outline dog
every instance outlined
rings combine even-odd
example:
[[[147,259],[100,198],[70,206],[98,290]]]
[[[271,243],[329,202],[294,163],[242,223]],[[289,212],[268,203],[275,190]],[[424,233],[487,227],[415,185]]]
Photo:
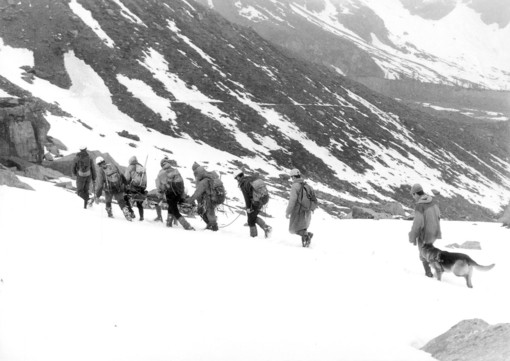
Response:
[[[467,255],[462,253],[454,253],[441,250],[435,247],[431,244],[424,244],[421,248],[421,255],[435,270],[437,280],[441,281],[441,277],[444,271],[452,272],[459,277],[463,277],[466,279],[467,287],[472,288],[473,286],[471,281],[473,269],[475,268],[482,271],[487,271],[492,269],[496,264],[485,266],[480,265]]]

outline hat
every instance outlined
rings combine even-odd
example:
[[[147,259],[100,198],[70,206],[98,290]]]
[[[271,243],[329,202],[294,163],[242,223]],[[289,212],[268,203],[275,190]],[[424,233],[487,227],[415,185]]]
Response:
[[[85,145],[81,145],[79,148],[79,150],[86,150],[87,148],[87,146]]]
[[[412,195],[418,192],[423,191],[423,189],[421,185],[419,184],[414,184],[411,188],[411,192],[410,190],[411,195]]]
[[[192,166],[192,170],[195,171],[200,165],[195,161]]]
[[[237,180],[238,180],[243,177],[244,177],[244,173],[242,172],[238,173],[234,178]]]
[[[295,168],[296,169],[292,169],[290,173],[290,176],[293,177],[300,177],[301,174],[299,170]]]
[[[105,162],[104,158],[100,156],[98,156],[95,161],[97,165],[99,165],[104,162]]]
[[[129,164],[136,164],[138,161],[136,156],[132,156],[129,160],[129,162],[128,160]]]
[[[163,159],[160,161],[160,165],[162,168],[165,163],[170,163],[170,162],[169,158],[165,155]]]

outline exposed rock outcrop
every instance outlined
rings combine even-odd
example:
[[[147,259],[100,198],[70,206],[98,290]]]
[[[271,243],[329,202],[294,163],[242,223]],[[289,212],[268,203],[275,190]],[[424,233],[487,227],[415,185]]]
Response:
[[[7,168],[1,165],[0,166],[0,185],[5,185],[11,187],[15,187],[23,189],[31,190],[35,190],[32,187],[27,184],[20,181],[16,175],[11,171]]]
[[[42,161],[44,153],[44,144],[47,143],[47,135],[50,128],[50,125],[42,115],[36,102],[28,102],[22,99],[10,98],[0,98],[0,158],[15,156],[31,162],[38,163]]]
[[[510,360],[510,324],[507,323],[503,324],[490,325],[484,321],[479,319],[463,320],[457,324],[445,333],[432,340],[425,345],[422,350],[429,353],[435,358],[440,361],[455,361],[459,360],[482,361],[505,361]]]

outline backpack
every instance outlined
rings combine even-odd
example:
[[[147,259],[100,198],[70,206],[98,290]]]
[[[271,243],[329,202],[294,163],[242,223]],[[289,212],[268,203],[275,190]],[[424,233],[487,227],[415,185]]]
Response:
[[[298,202],[302,208],[306,211],[310,211],[312,212],[317,209],[318,205],[318,201],[316,197],[314,189],[309,185],[305,182],[304,181],[300,192],[298,196]]]
[[[222,181],[218,178],[213,178],[209,180],[209,182],[211,190],[210,195],[212,204],[215,205],[223,204],[226,198],[226,191]]]
[[[122,179],[121,175],[118,170],[115,166],[111,164],[107,164],[105,171],[104,169],[107,186],[108,190],[119,191],[122,189]]]
[[[140,164],[136,164],[134,170],[132,174],[131,185],[136,187],[145,189],[147,186],[147,182],[146,171],[144,167]]]
[[[263,206],[267,204],[269,199],[269,194],[265,183],[262,179],[258,178],[249,183],[251,184],[253,188],[252,199],[252,203],[259,204],[257,205]]]
[[[79,176],[84,177],[89,176],[91,175],[90,164],[91,163],[89,155],[86,153],[81,155],[80,155],[78,160],[77,162],[78,170],[77,172]]]
[[[175,169],[171,168],[166,168],[168,169],[163,169],[163,177],[161,178],[161,182],[163,189],[165,193],[172,192],[176,195],[180,196],[184,194],[184,184],[183,179],[179,171]]]

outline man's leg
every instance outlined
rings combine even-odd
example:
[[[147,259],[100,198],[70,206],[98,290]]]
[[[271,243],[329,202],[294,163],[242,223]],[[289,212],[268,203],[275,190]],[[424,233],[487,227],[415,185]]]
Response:
[[[113,218],[112,207],[112,199],[113,197],[111,193],[105,191],[105,199],[106,209],[108,216],[108,217]]]
[[[114,198],[117,200],[118,204],[124,215],[127,221],[132,221],[131,213],[129,209],[126,204],[124,192],[118,192],[113,194]]]
[[[418,246],[419,256],[420,261],[421,261],[425,271],[425,275],[428,277],[433,277],[430,266],[427,260],[423,257],[422,252],[422,243],[418,242]]]

